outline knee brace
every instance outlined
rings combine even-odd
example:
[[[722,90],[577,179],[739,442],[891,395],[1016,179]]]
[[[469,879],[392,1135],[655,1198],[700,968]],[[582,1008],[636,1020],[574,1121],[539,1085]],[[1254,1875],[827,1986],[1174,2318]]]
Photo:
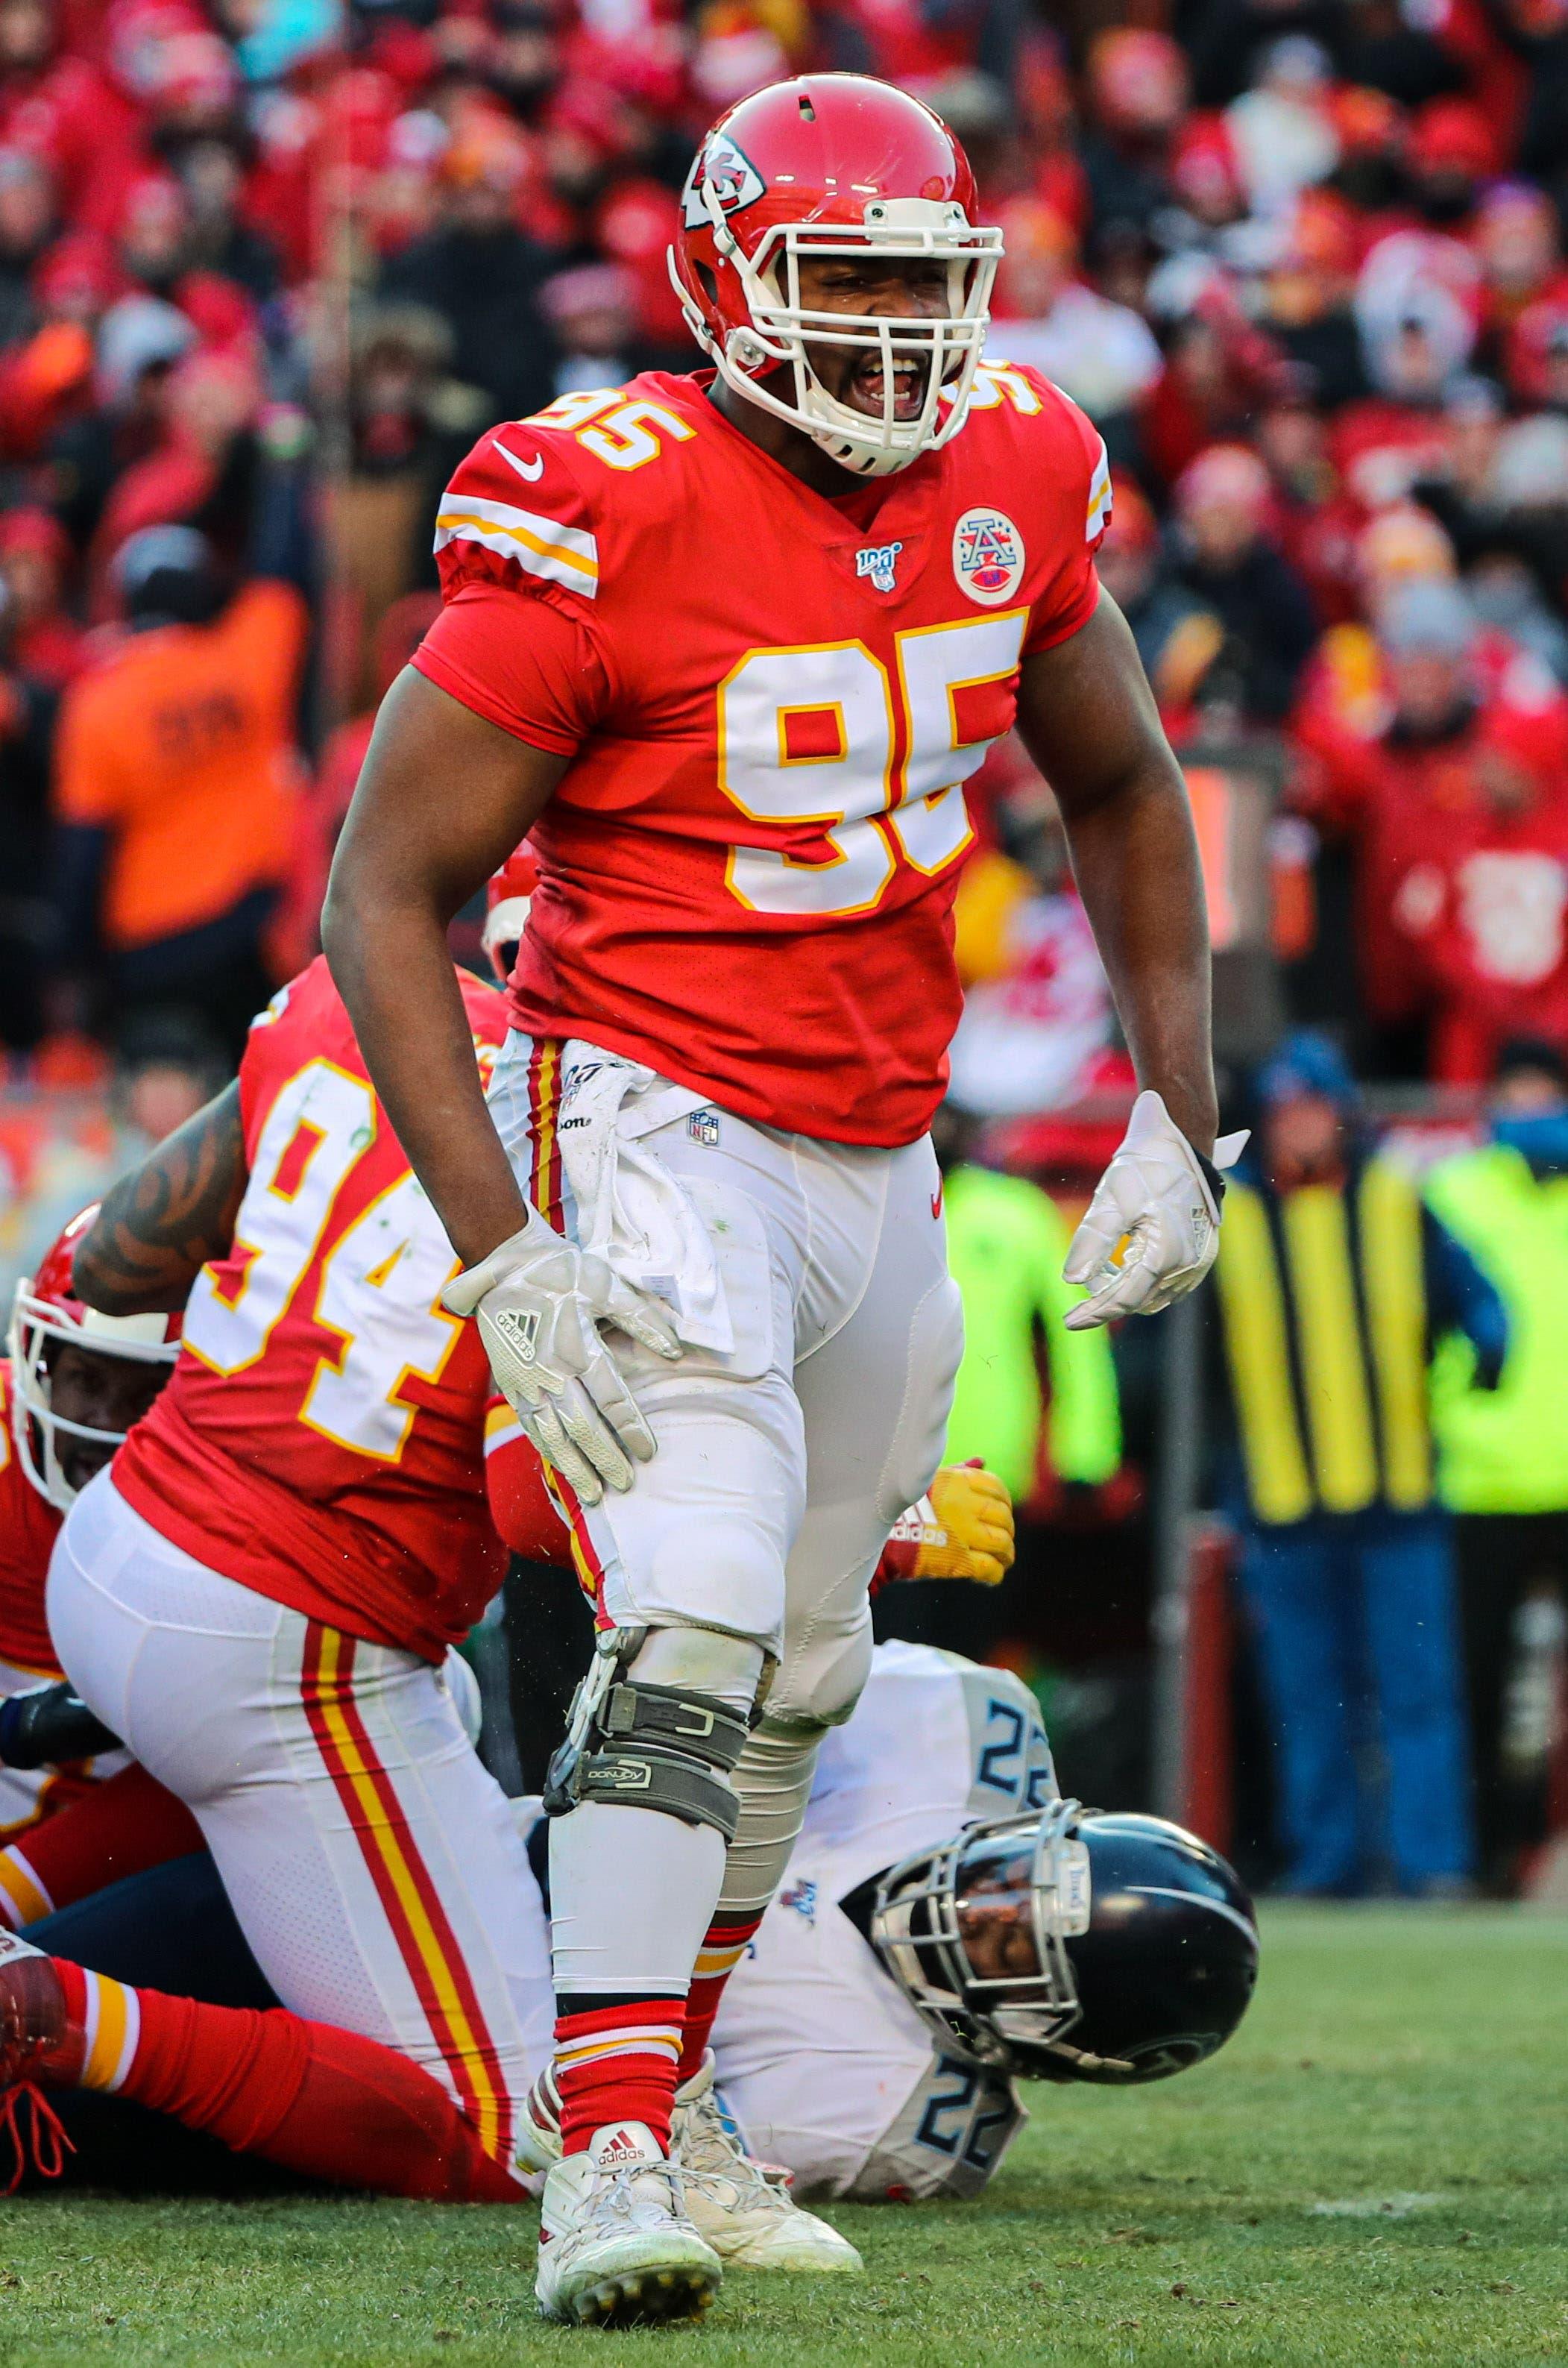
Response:
[[[729,1843],[739,1818],[739,1801],[729,1778],[747,1737],[747,1718],[722,1697],[690,1686],[651,1684],[624,1674],[643,1643],[643,1631],[620,1629],[600,1637],[593,1668],[575,1696],[565,1740],[551,1762],[543,1797],[546,1815],[558,1816],[586,1802],[652,1808],[692,1825],[712,1826]]]

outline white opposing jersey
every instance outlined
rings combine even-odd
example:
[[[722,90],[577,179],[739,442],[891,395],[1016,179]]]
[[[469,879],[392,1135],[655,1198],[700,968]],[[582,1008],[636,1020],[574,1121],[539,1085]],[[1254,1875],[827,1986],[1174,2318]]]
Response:
[[[1019,1678],[930,1647],[895,1642],[877,1647],[869,1683],[851,1719],[824,1740],[802,1830],[781,1888],[727,1988],[714,2034],[720,2088],[755,2154],[790,2168],[800,2193],[826,2192],[864,2200],[979,2193],[1026,2117],[1009,2079],[941,2055],[931,2033],[839,1902],[870,1877],[971,1823],[1047,1804],[1058,1793],[1039,1706]]]

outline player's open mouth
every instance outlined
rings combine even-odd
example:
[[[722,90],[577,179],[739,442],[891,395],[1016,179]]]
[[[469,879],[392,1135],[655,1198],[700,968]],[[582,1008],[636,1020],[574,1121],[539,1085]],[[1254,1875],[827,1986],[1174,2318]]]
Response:
[[[892,363],[893,389],[892,417],[901,423],[917,419],[925,403],[930,365],[920,358],[898,359]],[[884,371],[881,355],[867,356],[857,364],[846,382],[843,399],[852,407],[878,418],[884,416]]]

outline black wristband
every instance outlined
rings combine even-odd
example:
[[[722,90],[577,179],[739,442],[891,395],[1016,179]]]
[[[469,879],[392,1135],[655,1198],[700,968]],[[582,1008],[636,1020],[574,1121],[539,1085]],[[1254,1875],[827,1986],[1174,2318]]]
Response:
[[[1193,1148],[1193,1155],[1209,1187],[1217,1212],[1221,1208],[1226,1188],[1224,1177],[1210,1158],[1196,1151],[1195,1146],[1188,1146]]]

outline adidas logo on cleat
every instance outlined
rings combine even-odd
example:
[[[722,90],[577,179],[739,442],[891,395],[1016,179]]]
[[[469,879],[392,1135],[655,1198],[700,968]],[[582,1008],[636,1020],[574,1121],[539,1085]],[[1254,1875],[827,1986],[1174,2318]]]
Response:
[[[597,2149],[597,2157],[601,2167],[608,2169],[645,2159],[645,2148],[624,2128],[620,2128]]]

